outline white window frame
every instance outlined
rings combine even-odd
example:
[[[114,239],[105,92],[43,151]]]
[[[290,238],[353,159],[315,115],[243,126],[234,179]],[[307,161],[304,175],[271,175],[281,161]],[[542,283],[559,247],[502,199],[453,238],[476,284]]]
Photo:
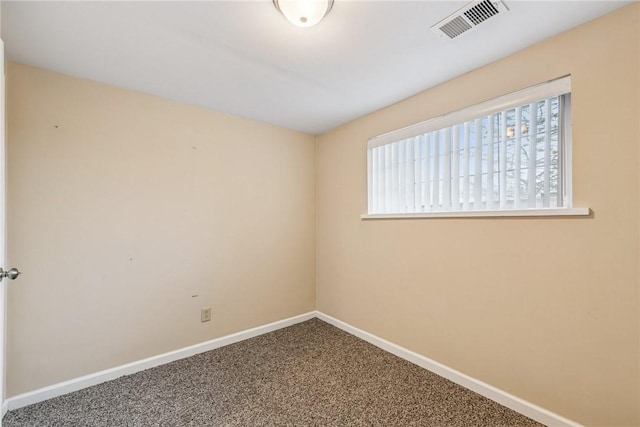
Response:
[[[378,147],[421,135],[469,121],[473,119],[556,96],[571,93],[571,76],[566,76],[490,100],[400,129],[389,132],[369,139],[367,151],[367,184],[368,188],[367,197],[368,212],[360,217],[365,219],[414,218],[465,217],[504,217],[527,216],[565,216],[590,215],[590,208],[577,208],[572,206],[572,164],[570,102],[566,111],[567,120],[563,124],[564,137],[560,157],[562,174],[560,178],[564,206],[555,208],[540,208],[475,210],[436,211],[409,213],[373,213],[372,149]]]

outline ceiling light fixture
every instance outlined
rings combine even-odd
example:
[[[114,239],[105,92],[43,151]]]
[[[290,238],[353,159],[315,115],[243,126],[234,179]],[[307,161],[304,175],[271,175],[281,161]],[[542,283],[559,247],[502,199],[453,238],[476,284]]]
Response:
[[[320,22],[329,12],[333,6],[334,0],[273,0],[275,7],[288,21],[297,26],[302,27],[310,27]]]

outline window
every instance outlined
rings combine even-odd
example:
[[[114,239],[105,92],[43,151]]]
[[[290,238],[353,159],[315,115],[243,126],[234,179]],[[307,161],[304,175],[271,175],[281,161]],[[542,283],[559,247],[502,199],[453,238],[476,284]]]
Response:
[[[368,146],[368,215],[464,212],[515,212],[552,210],[554,214],[572,207],[570,174],[571,158],[571,108],[570,77],[565,77],[396,131],[372,138]],[[570,214],[586,214],[588,210],[570,210]]]

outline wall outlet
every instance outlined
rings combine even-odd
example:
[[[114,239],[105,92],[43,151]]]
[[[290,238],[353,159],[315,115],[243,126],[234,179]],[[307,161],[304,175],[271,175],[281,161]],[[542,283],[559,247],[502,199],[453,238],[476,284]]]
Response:
[[[211,307],[206,307],[201,309],[201,322],[207,322],[211,320]]]

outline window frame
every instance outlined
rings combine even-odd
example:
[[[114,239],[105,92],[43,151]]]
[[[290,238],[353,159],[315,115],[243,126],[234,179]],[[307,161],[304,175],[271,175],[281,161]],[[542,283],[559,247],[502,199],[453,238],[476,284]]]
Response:
[[[475,217],[568,216],[587,215],[591,213],[589,208],[575,208],[572,204],[572,159],[571,102],[567,103],[563,121],[563,143],[560,150],[561,174],[558,185],[560,192],[561,190],[564,207],[474,210],[428,211],[409,213],[373,213],[372,149],[378,147],[452,126],[480,117],[507,110],[547,98],[567,94],[571,100],[571,76],[565,76],[495,98],[415,124],[370,138],[367,145],[367,213],[361,215],[361,219],[377,219]]]

